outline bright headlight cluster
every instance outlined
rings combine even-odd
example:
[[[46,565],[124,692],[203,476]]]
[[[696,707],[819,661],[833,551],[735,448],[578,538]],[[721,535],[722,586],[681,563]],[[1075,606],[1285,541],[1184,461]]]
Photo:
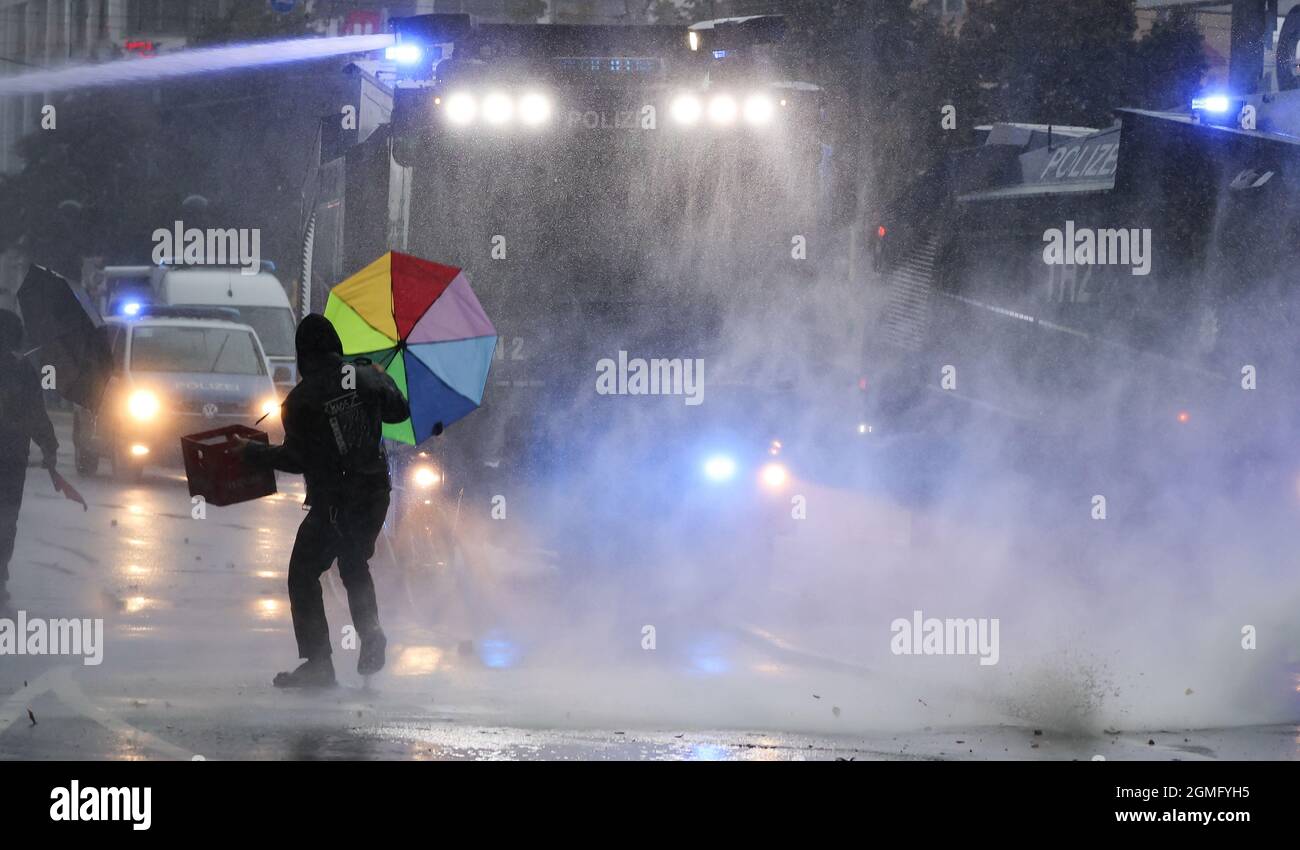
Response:
[[[453,124],[464,126],[471,124],[480,119],[489,126],[504,127],[516,121],[528,127],[540,127],[550,120],[552,110],[550,101],[546,96],[535,92],[525,93],[517,97],[503,91],[491,91],[479,98],[469,92],[458,92],[450,94],[442,102],[447,119]]]
[[[670,115],[678,125],[691,126],[697,124],[702,116],[707,116],[709,122],[715,126],[724,127],[736,125],[738,119],[751,126],[763,126],[772,122],[776,111],[776,104],[770,96],[762,93],[752,93],[739,102],[733,95],[724,92],[711,95],[704,98],[689,92],[679,95],[671,101],[669,108]]]

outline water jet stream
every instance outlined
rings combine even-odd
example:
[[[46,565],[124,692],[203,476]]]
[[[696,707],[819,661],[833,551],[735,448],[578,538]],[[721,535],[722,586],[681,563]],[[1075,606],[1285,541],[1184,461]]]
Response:
[[[0,77],[0,96],[35,94],[86,88],[141,83],[191,75],[325,58],[331,56],[380,50],[392,44],[395,37],[385,34],[301,38],[277,41],[186,50],[151,58],[132,58],[103,63],[31,72],[9,77]]]

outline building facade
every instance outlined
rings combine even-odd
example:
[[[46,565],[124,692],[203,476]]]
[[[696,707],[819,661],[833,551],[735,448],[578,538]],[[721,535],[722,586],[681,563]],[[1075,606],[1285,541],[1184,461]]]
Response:
[[[134,57],[144,58],[185,47],[190,34],[211,18],[224,12],[227,0],[0,0],[0,76],[18,74],[76,64]],[[0,97],[0,173],[11,173],[23,167],[18,151],[18,141],[39,129],[42,108],[49,99],[38,95]],[[0,255],[0,307],[12,307],[13,295],[25,270],[26,258],[13,249]]]

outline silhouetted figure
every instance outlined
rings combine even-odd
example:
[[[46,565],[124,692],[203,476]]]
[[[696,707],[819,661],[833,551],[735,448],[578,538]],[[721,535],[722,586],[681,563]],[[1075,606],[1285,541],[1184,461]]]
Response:
[[[9,563],[14,549],[18,518],[22,503],[30,443],[35,442],[42,450],[44,468],[53,470],[56,463],[58,442],[46,410],[39,376],[31,364],[15,352],[20,350],[24,334],[23,324],[18,315],[8,310],[0,310],[0,609],[8,606]]]
[[[278,674],[273,683],[280,687],[326,687],[335,684],[330,637],[319,580],[337,558],[351,616],[361,642],[357,671],[365,676],[383,668],[386,640],[379,623],[375,592],[368,565],[388,510],[390,485],[386,455],[382,443],[382,422],[399,423],[410,416],[408,405],[392,378],[369,362],[344,363],[340,338],[328,319],[312,313],[303,319],[296,332],[297,360],[302,379],[282,403],[283,444],[275,446],[243,441],[243,457],[251,464],[304,475],[309,512],[299,528],[290,560],[288,583],[294,629],[300,657],[307,660],[294,671]]]

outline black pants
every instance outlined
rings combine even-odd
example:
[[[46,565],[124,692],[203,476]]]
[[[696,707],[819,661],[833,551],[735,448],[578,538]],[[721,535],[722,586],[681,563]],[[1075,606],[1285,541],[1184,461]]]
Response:
[[[300,658],[328,657],[332,650],[319,579],[337,558],[341,578],[347,592],[352,623],[362,641],[381,634],[375,592],[368,564],[387,513],[389,498],[388,493],[380,493],[361,504],[337,507],[313,506],[298,530],[289,565],[288,585],[294,629]]]
[[[9,580],[9,565],[14,549],[18,518],[22,502],[26,471],[25,458],[22,465],[0,463],[0,586]]]

